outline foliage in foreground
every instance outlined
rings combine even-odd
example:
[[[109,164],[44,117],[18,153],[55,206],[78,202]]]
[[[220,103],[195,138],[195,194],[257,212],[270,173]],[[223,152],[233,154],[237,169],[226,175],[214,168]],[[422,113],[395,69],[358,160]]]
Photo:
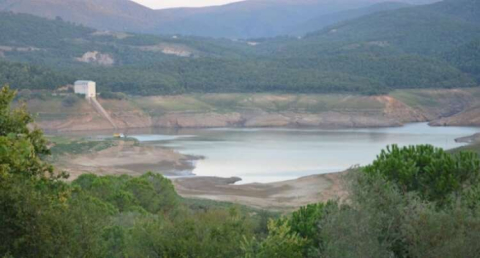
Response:
[[[232,207],[228,210],[209,208],[195,209],[183,204],[183,200],[177,195],[170,181],[160,175],[149,173],[137,178],[127,176],[113,177],[100,177],[92,175],[83,175],[70,184],[65,183],[63,174],[57,175],[52,167],[43,160],[49,155],[47,144],[40,130],[30,130],[26,125],[33,121],[24,109],[10,110],[9,106],[15,94],[6,87],[0,94],[0,235],[0,256],[27,257],[237,257],[241,255],[239,244],[244,237],[251,237],[254,231],[263,228],[256,216]]]
[[[195,205],[184,201],[175,191],[171,182],[160,175],[148,173],[140,177],[83,175],[68,185],[63,181],[65,175],[56,173],[45,160],[50,152],[41,131],[28,129],[31,118],[24,109],[10,110],[10,104],[15,94],[3,87],[0,97],[0,257],[246,257],[250,258],[289,257],[404,257],[408,258],[441,257],[480,257],[480,204],[479,158],[471,153],[448,154],[432,146],[400,147],[392,146],[383,151],[371,165],[347,175],[349,195],[345,202],[334,201],[306,206],[285,217],[274,219],[269,213],[248,211],[234,207]]]
[[[430,257],[480,257],[480,203],[479,160],[476,154],[462,152],[451,155],[438,148],[427,145],[400,147],[393,145],[384,150],[370,166],[349,173],[346,178],[349,195],[345,202],[330,202],[325,205],[312,205],[302,208],[285,218],[277,220],[276,230],[271,230],[269,236],[260,243],[247,243],[249,257],[266,257],[262,254],[277,249],[268,242],[280,230],[289,232],[283,238],[290,251],[302,249],[296,253],[289,253],[290,257],[413,257],[417,258]],[[280,253],[288,253],[284,249]],[[281,242],[276,238],[275,243]]]

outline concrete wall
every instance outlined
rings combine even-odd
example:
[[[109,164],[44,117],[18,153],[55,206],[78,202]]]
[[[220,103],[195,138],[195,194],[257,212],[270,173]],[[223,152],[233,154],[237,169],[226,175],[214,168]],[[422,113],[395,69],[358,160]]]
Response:
[[[77,94],[81,94],[85,95],[86,98],[95,98],[96,96],[96,83],[92,81],[76,81],[74,87],[74,92]]]

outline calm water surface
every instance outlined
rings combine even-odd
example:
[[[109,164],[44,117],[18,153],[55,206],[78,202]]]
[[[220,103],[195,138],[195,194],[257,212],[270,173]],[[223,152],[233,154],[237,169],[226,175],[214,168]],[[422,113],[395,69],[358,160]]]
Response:
[[[184,154],[198,155],[206,158],[197,162],[193,173],[200,176],[239,177],[243,179],[242,183],[259,182],[272,182],[293,179],[308,175],[342,171],[354,165],[365,165],[370,163],[383,148],[390,144],[408,145],[417,144],[429,144],[447,149],[463,146],[454,142],[455,138],[471,135],[479,131],[479,128],[457,127],[430,127],[425,123],[417,123],[398,128],[332,130],[286,129],[209,129],[183,130],[175,132],[157,131],[146,134],[138,134],[128,135],[148,144],[170,147]]]

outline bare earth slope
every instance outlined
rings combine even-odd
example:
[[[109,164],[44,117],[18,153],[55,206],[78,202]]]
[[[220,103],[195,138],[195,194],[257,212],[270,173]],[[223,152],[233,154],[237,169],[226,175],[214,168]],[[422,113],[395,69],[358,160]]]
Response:
[[[454,116],[444,118],[431,122],[430,125],[437,126],[480,126],[480,106],[475,106],[477,107],[470,108],[457,114],[453,115]]]
[[[69,180],[74,180],[83,173],[93,173],[99,175],[126,175],[139,176],[148,171],[156,171],[161,170],[163,175],[171,175],[178,176],[182,174],[177,171],[191,171],[193,167],[190,161],[193,157],[183,155],[170,149],[161,148],[152,146],[136,145],[131,141],[118,141],[118,144],[109,148],[99,151],[74,155],[70,154],[61,156],[55,162],[56,167],[61,171],[65,171],[69,173]]]
[[[342,186],[342,177],[343,173],[334,173],[336,174],[315,175],[287,181],[264,184],[260,184],[232,185],[238,179],[232,178],[228,179],[224,178],[200,177],[181,178],[173,180],[176,190],[181,196],[191,198],[198,198],[237,203],[254,207],[273,210],[293,210],[297,208],[308,204],[321,202],[344,197],[346,193]]]
[[[209,94],[147,97],[133,97],[128,100],[98,100],[120,129],[157,127],[162,128],[202,128],[225,127],[294,127],[339,128],[358,128],[400,126],[406,123],[430,121],[432,125],[480,125],[480,103],[477,97],[480,93],[478,89],[456,89],[452,90],[409,90],[397,91],[387,96],[370,96],[305,94]],[[111,124],[104,118],[86,101],[81,101],[72,107],[66,108],[61,105],[61,98],[54,98],[46,101],[32,100],[27,103],[32,112],[38,114],[37,124],[44,130],[62,131],[112,130]]]

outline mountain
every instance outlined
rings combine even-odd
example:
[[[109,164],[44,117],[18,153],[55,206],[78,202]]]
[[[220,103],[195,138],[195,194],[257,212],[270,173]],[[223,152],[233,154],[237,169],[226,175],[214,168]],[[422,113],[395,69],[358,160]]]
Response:
[[[318,0],[279,0],[275,1],[269,0],[253,0],[249,1],[239,2],[221,6],[202,8],[190,8],[167,10],[159,10],[158,13],[165,16],[178,17],[171,22],[163,23],[158,28],[159,33],[194,35],[213,37],[246,38],[272,37],[288,33],[295,24],[302,23],[314,17],[343,10],[367,5],[369,1],[356,0],[344,1]]]
[[[458,48],[463,44],[468,44],[478,38],[480,26],[473,22],[460,18],[460,14],[449,12],[454,7],[449,7],[442,11],[435,11],[428,8],[439,8],[437,4],[426,6],[419,6],[381,12],[333,25],[326,29],[311,34],[304,38],[284,37],[251,41],[175,36],[159,36],[120,32],[101,31],[56,19],[50,20],[30,15],[0,12],[0,59],[7,63],[16,62],[28,63],[43,67],[63,78],[82,78],[98,81],[99,91],[117,91],[141,95],[224,92],[338,93],[376,94],[385,93],[396,89],[472,87],[476,85],[477,71],[468,68],[476,59],[468,59],[468,49],[475,49],[476,45],[466,45],[465,50]],[[39,84],[29,84],[25,82],[16,87],[35,89]],[[445,56],[450,51],[459,57]],[[1,77],[9,82],[11,75]]]
[[[429,5],[405,8],[389,11],[381,12],[336,24],[309,35],[302,41],[292,43],[290,49],[297,55],[300,48],[308,51],[305,55],[314,52],[325,51],[329,46],[345,48],[356,48],[360,45],[368,44],[380,47],[394,48],[405,52],[426,55],[439,55],[457,46],[468,43],[473,40],[480,37],[480,24],[476,21],[480,14],[480,1],[474,0],[445,0],[445,1]],[[283,46],[282,51],[286,51]]]
[[[435,4],[423,7],[426,10],[440,13],[464,20],[469,22],[476,23],[480,23],[480,1],[476,0],[446,0]]]
[[[302,24],[317,17],[342,11],[364,7],[389,0],[250,0],[219,6],[200,8],[178,8],[162,10],[153,10],[135,3],[129,0],[0,0],[0,10],[31,14],[52,19],[58,17],[68,21],[103,30],[124,31],[129,32],[163,34],[180,34],[206,37],[247,38],[272,37],[291,33]],[[401,2],[418,3],[424,3],[425,0],[397,0]],[[430,2],[435,0],[426,0]]]
[[[53,19],[60,17],[65,20],[91,27],[104,30],[126,31],[145,32],[151,32],[156,25],[158,18],[155,11],[131,1],[125,0],[0,0],[0,11],[9,11],[17,13],[27,13],[42,17]]]
[[[446,60],[453,64],[461,70],[466,73],[471,74],[475,76],[478,82],[480,82],[480,37],[479,39],[463,45],[455,49],[444,54]]]
[[[408,7],[411,5],[399,2],[384,2],[386,3],[373,4],[373,5],[357,9],[348,10],[319,16],[306,22],[299,24],[287,34],[302,36],[307,33],[317,31],[326,27],[333,24],[353,19],[375,13],[385,11],[398,9]]]

